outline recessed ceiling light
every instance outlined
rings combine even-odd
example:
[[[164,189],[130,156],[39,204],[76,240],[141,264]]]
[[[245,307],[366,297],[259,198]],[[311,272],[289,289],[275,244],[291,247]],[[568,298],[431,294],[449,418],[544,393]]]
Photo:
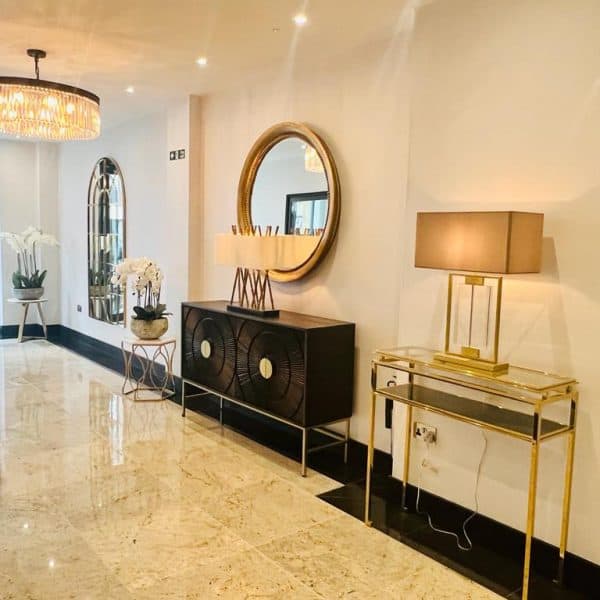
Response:
[[[203,56],[197,59],[196,62],[199,66],[206,66],[208,62],[207,58]]]
[[[306,15],[302,13],[297,13],[293,18],[293,20],[297,26],[302,26],[306,24],[307,22],[307,17]]]
[[[135,88],[134,87],[130,85],[125,90],[125,92],[129,94],[133,94],[135,92]]]
[[[273,33],[278,33],[280,32],[280,28],[278,27],[273,27],[272,30]]]

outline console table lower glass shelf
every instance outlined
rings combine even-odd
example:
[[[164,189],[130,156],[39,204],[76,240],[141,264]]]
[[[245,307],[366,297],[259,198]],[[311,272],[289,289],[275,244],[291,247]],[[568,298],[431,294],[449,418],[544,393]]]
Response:
[[[365,523],[371,526],[370,513],[371,484],[374,453],[375,421],[377,398],[383,397],[406,406],[403,470],[402,506],[406,508],[406,494],[410,462],[410,446],[413,433],[413,408],[425,410],[527,442],[530,448],[528,497],[525,532],[525,547],[523,565],[522,600],[528,599],[532,542],[534,533],[539,455],[542,442],[561,436],[567,437],[557,581],[562,582],[568,534],[578,395],[576,380],[520,367],[510,366],[508,373],[496,375],[469,370],[435,361],[435,351],[419,348],[407,347],[377,351],[372,362],[370,422],[365,499]],[[389,369],[404,374],[406,382],[387,387],[378,385],[379,381],[390,381]]]

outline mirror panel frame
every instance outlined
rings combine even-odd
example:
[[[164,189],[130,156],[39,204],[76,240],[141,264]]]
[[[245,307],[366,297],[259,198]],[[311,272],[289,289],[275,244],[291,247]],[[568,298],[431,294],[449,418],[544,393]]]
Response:
[[[126,193],[124,179],[120,166],[116,160],[109,156],[101,156],[94,164],[88,185],[87,204],[87,253],[88,283],[88,316],[92,319],[115,326],[127,327],[127,296],[126,289],[122,289],[123,303],[123,321],[112,321],[99,318],[93,315],[90,303],[91,297],[90,293],[89,272],[91,262],[90,245],[90,237],[92,224],[90,221],[90,211],[92,203],[93,186],[97,185],[98,180],[97,171],[102,161],[109,161],[116,167],[116,174],[120,181],[122,192],[120,202],[123,212],[123,228],[122,237],[123,259],[127,256],[126,252],[127,226],[127,210]]]
[[[257,174],[261,164],[267,154],[277,143],[292,137],[298,138],[310,145],[315,149],[323,165],[328,185],[329,199],[327,221],[322,235],[314,251],[304,262],[294,269],[286,271],[276,270],[268,271],[271,279],[280,282],[288,282],[297,280],[305,276],[318,266],[334,243],[340,221],[340,205],[341,199],[339,178],[336,166],[330,150],[323,140],[311,129],[302,123],[290,122],[283,122],[273,126],[264,132],[256,141],[249,152],[242,169],[238,189],[237,219],[239,228],[243,231],[251,230],[252,225],[251,210],[253,189]]]

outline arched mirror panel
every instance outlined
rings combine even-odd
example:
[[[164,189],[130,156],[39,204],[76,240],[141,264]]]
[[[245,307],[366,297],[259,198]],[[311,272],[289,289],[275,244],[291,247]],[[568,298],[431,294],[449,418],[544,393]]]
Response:
[[[125,326],[125,290],[118,286],[111,284],[111,277],[115,267],[125,257],[125,191],[122,173],[116,161],[105,156],[96,163],[90,181],[88,193],[88,285],[89,317],[109,323]]]

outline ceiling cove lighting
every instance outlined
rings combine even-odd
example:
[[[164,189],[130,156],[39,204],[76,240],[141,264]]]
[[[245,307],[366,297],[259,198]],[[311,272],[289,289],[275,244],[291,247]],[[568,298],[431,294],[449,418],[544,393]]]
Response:
[[[46,81],[39,78],[39,60],[46,57],[46,51],[29,48],[26,54],[35,60],[35,78],[10,77],[0,76],[0,133],[16,137],[52,141],[70,141],[95,139],[100,133],[100,121],[99,98],[91,92],[61,83]]]

